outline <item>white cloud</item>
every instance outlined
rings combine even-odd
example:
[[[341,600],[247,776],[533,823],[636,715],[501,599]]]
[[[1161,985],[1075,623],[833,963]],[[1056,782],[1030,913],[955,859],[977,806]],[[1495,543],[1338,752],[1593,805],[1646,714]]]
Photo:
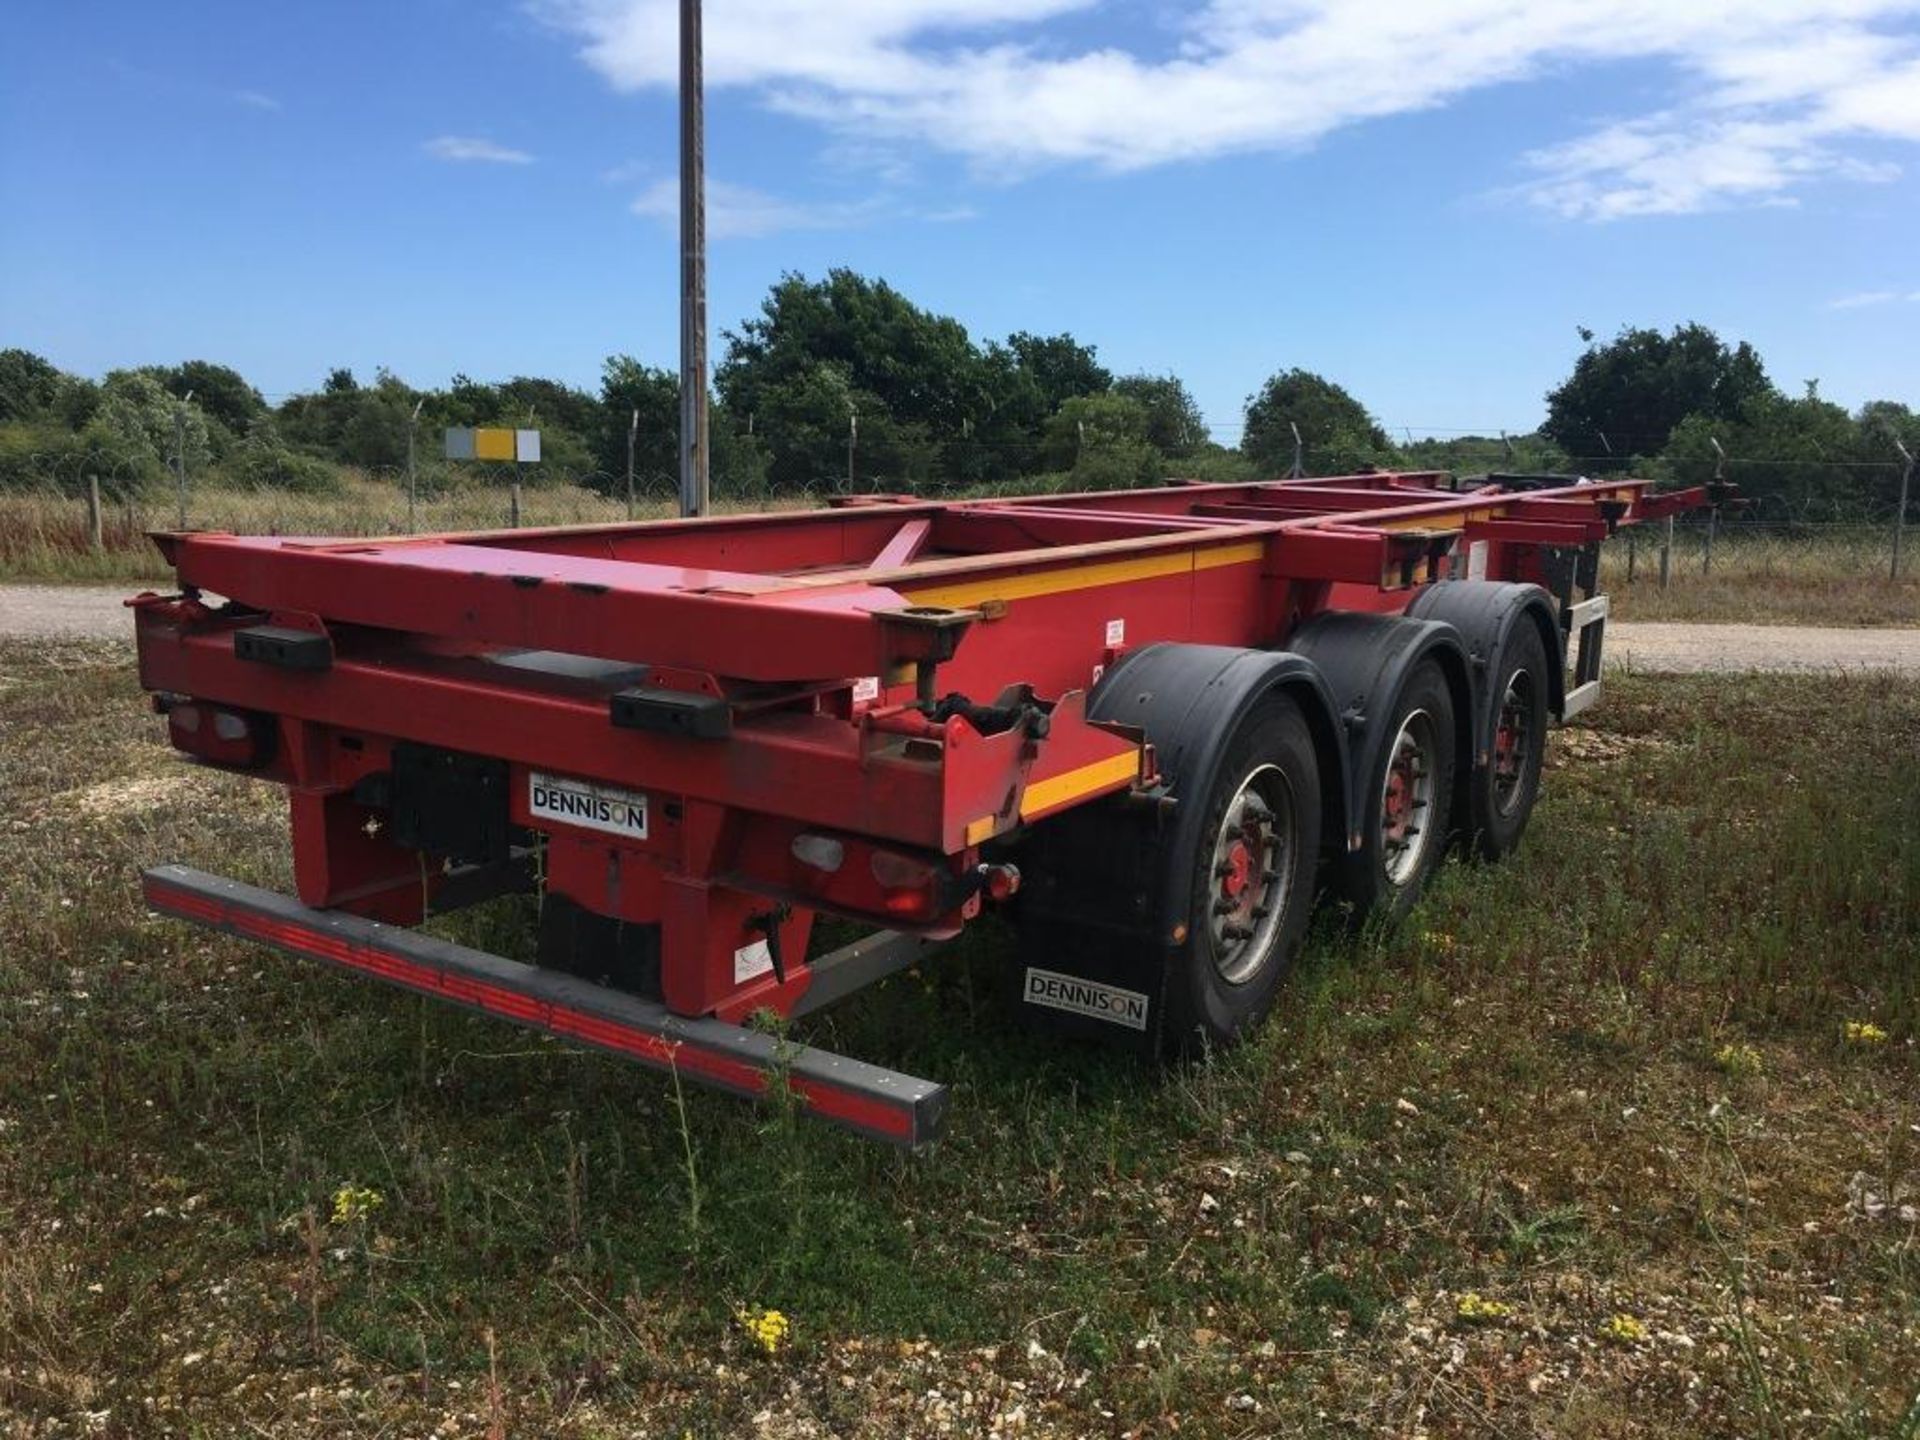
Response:
[[[1521,195],[1556,214],[1593,219],[1695,210],[1728,203],[1790,203],[1794,192],[1817,179],[1884,180],[1895,171],[1870,145],[1920,142],[1920,41],[1911,24],[1920,0],[1366,0],[1206,0],[1181,6],[1138,47],[1071,44],[1045,23],[1072,12],[1120,13],[1113,0],[733,0],[705,16],[708,84],[748,89],[769,106],[870,144],[935,145],[999,176],[1066,162],[1122,171],[1194,158],[1305,146],[1344,126],[1443,105],[1474,91],[1607,63],[1642,62],[1667,91],[1646,113],[1609,118],[1584,135],[1533,151]],[[584,60],[619,89],[671,87],[677,67],[674,0],[527,0],[542,15],[580,40]]]
[[[272,96],[256,90],[242,89],[233,93],[232,98],[236,103],[259,110],[277,112],[283,108],[279,100]]]
[[[531,164],[534,158],[530,153],[500,145],[484,138],[442,135],[424,143],[423,150],[435,158],[451,162],[475,162],[520,165]]]
[[[937,223],[953,223],[975,218],[977,212],[965,205],[926,210],[905,206],[889,196],[878,194],[855,201],[806,201],[790,199],[709,177],[706,188],[706,220],[709,239],[759,238],[786,231],[850,229],[885,219],[906,219]],[[630,205],[634,213],[677,228],[679,213],[679,177],[670,174],[647,187]]]
[[[1920,302],[1920,291],[1902,293],[1894,290],[1877,290],[1854,293],[1831,300],[1825,308],[1832,310],[1844,310],[1874,307],[1905,302]]]

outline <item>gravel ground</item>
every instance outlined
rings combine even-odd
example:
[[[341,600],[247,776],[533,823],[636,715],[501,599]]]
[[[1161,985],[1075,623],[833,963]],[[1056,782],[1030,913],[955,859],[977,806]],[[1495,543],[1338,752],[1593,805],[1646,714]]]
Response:
[[[1885,668],[1920,673],[1920,628],[1873,629],[1685,623],[1609,623],[1605,649],[1609,663],[1649,672],[1856,669]],[[69,636],[131,638],[132,621],[122,601],[140,587],[0,585],[0,636],[38,638]]]

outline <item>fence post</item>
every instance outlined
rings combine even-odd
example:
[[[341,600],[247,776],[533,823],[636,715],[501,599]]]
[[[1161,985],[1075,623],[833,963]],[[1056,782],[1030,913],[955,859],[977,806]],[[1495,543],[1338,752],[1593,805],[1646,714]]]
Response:
[[[1671,514],[1666,518],[1664,540],[1660,551],[1659,574],[1659,586],[1664,592],[1669,586],[1671,557],[1674,541],[1675,518]]]
[[[1890,572],[1890,579],[1898,580],[1901,569],[1905,522],[1911,482],[1914,469],[1914,458],[1902,441],[1896,438],[1895,444],[1905,463],[1899,491],[1898,506],[1896,511]]]
[[[407,481],[408,533],[415,533],[417,529],[417,482],[415,456],[415,443],[417,424],[426,397],[422,396],[413,408],[409,423],[407,450]]]
[[[1637,564],[1637,531],[1629,528],[1628,539],[1628,557],[1626,581],[1631,585],[1635,579]]]
[[[1702,567],[1703,576],[1710,573],[1719,506],[1717,498],[1708,508],[1708,517],[1703,548]],[[1720,493],[1719,488],[1724,482],[1725,453],[1717,437],[1710,437],[1716,456],[1715,470],[1713,480],[1715,497]]]
[[[631,411],[626,450],[626,518],[630,521],[634,519],[635,511],[635,484],[634,480],[635,448],[639,416],[637,406]],[[749,421],[749,433],[751,433],[751,415]]]
[[[178,529],[186,530],[188,522],[187,477],[185,450],[185,433],[186,405],[191,401],[194,391],[190,388],[177,404],[174,411],[176,484]]]
[[[522,500],[522,487],[518,481],[513,481],[510,487],[510,510],[509,514],[510,528],[520,528],[521,524]]]

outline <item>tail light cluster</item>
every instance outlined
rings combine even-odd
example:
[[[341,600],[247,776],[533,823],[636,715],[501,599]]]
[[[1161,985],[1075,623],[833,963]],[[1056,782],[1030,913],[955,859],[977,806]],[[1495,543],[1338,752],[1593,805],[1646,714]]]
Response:
[[[155,696],[155,709],[167,717],[170,743],[177,749],[218,765],[243,769],[257,769],[274,759],[278,733],[274,717],[254,711],[178,695],[163,694]]]
[[[895,851],[819,834],[800,834],[791,841],[790,854],[799,864],[793,877],[798,888],[845,907],[884,914],[902,923],[934,924],[957,912],[968,915],[977,911],[981,896],[997,902],[1009,899],[1019,886],[1019,870],[1008,864],[983,864],[955,872],[943,858]],[[864,864],[847,865],[851,852],[864,852]]]

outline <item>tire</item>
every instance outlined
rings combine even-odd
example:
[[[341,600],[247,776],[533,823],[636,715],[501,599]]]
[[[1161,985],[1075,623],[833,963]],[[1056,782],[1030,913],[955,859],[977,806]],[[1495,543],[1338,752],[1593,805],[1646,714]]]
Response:
[[[1176,1055],[1233,1045],[1264,1018],[1303,939],[1312,908],[1323,821],[1319,766],[1309,725],[1294,700],[1272,693],[1245,715],[1205,785],[1201,823],[1182,837],[1187,854],[1174,856],[1165,874],[1186,884],[1192,900],[1183,938],[1168,960],[1166,1047]]]
[[[1538,795],[1548,730],[1549,680],[1545,647],[1537,627],[1525,620],[1516,625],[1491,678],[1492,725],[1487,766],[1477,768],[1467,787],[1470,815],[1469,852],[1487,861],[1499,860],[1519,843]]]
[[[1426,659],[1413,670],[1397,696],[1383,728],[1379,752],[1360,788],[1359,828],[1364,839],[1361,848],[1347,857],[1341,886],[1361,917],[1376,915],[1395,923],[1411,909],[1448,850],[1457,736],[1452,692],[1438,664]]]

